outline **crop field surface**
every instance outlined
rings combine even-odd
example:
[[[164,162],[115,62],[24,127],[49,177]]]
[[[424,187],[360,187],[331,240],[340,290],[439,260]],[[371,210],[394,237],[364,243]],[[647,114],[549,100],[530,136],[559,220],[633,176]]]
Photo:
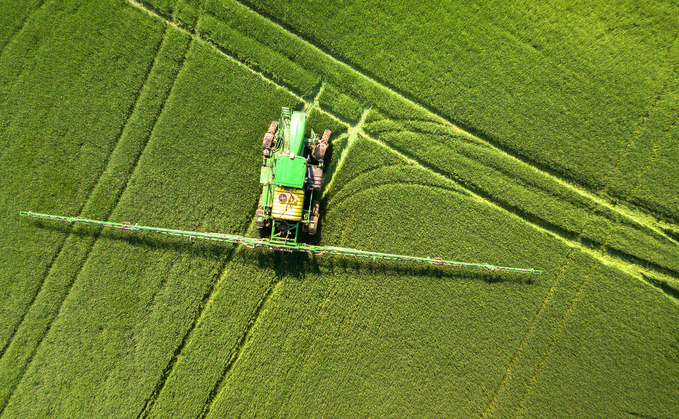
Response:
[[[221,0],[26,0],[0,3],[0,247],[0,418],[55,417],[454,417],[511,418],[578,417],[679,418],[679,5],[670,1],[599,0],[592,2],[551,1],[429,2]],[[333,131],[323,183],[319,235],[303,240],[322,245],[543,270],[540,276],[330,256],[280,253],[181,238],[24,219],[17,214],[23,210],[179,229],[261,237],[253,221],[258,198],[262,135],[284,106],[308,112],[308,128]]]

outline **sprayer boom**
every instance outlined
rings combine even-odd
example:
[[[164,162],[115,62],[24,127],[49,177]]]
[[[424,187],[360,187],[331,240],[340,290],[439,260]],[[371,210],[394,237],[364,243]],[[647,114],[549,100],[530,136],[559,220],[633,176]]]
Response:
[[[497,266],[486,264],[472,263],[444,260],[440,258],[420,257],[373,252],[341,247],[323,246],[318,246],[296,243],[292,241],[268,239],[259,239],[220,233],[205,232],[205,233],[189,231],[142,226],[125,222],[120,223],[101,221],[78,217],[68,217],[21,211],[20,215],[25,216],[52,219],[74,224],[78,223],[117,228],[125,230],[151,232],[192,238],[218,241],[241,244],[249,248],[264,247],[275,251],[294,252],[302,252],[312,255],[337,255],[390,260],[425,263],[440,266],[453,266],[465,268],[481,269],[492,272],[501,271],[542,275],[543,270]]]

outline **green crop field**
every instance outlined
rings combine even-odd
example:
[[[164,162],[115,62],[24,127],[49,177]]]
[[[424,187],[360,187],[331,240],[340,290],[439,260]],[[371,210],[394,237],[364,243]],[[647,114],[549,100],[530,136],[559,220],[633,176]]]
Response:
[[[635,0],[438,2],[218,0],[23,0],[0,4],[0,294],[0,418],[70,417],[531,417],[679,418],[679,5],[673,1],[641,2]],[[343,257],[280,253],[231,245],[22,218],[22,210],[187,230],[259,236],[253,219],[260,191],[261,137],[283,107],[308,111],[310,129],[333,131],[323,189],[321,226],[312,243],[374,251],[544,270],[543,276],[503,273]]]

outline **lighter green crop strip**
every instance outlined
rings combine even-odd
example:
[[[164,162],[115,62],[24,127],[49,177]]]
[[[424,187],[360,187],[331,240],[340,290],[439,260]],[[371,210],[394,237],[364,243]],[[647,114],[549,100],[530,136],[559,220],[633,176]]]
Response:
[[[546,229],[523,218],[519,215],[503,208],[497,204],[485,198],[470,190],[462,185],[458,185],[466,189],[469,194],[475,198],[496,209],[531,225],[538,230],[562,242],[571,248],[580,250],[598,260],[603,264],[614,268],[624,272],[647,285],[649,284],[643,279],[642,274],[648,274],[654,276],[659,276],[663,279],[671,283],[676,283],[678,279],[663,273],[630,263],[620,258],[614,257],[604,252],[600,252],[584,245],[577,241],[571,240]],[[392,148],[380,141],[371,137],[361,130],[360,134],[368,140],[373,142],[395,153],[405,160],[412,164],[420,166],[431,173],[435,176],[448,182],[459,183],[430,168],[423,165],[418,161]],[[668,296],[674,303],[679,304],[676,300]]]
[[[17,374],[8,385],[8,391],[0,401],[0,416],[8,405],[12,396],[23,380],[25,375],[33,361],[44,339],[50,331],[54,321],[60,314],[65,302],[88,259],[96,241],[99,235],[98,233],[85,245],[84,254],[80,255],[74,274],[64,286],[64,295],[56,294],[61,300],[57,304],[56,312],[42,313],[37,316],[46,317],[46,323],[38,326],[45,328],[32,348],[21,348],[31,352],[22,364],[15,370]],[[124,132],[138,106],[143,91],[155,65],[167,32],[165,28],[155,49],[155,54],[148,67],[142,83],[130,108],[126,119],[121,129],[113,149],[106,157],[105,167],[91,191],[87,200],[83,203],[78,212],[79,216],[83,215],[91,203],[97,199],[95,194],[103,178],[105,178],[111,169],[112,158],[122,146]],[[64,247],[68,246],[68,239],[72,237],[69,230],[62,244],[46,272],[33,300],[21,320],[26,318],[38,299]],[[4,349],[3,353],[10,348],[13,341],[10,340]],[[17,328],[18,333],[21,323]],[[54,293],[51,298],[55,297]],[[16,332],[12,337],[16,336]]]
[[[507,212],[523,221],[531,224],[540,231],[558,239],[571,247],[575,247],[600,260],[606,265],[615,267],[642,281],[641,272],[648,273],[648,269],[636,266],[625,261],[597,251],[577,242],[572,241],[556,234],[540,226],[536,225],[484,198],[473,192],[469,191],[476,199],[483,201],[497,209]],[[635,222],[646,226],[675,243],[679,244],[654,225],[639,220],[639,215],[633,215],[607,202],[602,198],[574,185],[562,179],[545,172],[495,147],[491,144],[487,144],[507,157],[528,165],[534,173],[546,176],[581,195]],[[443,124],[452,128],[459,133],[476,138],[471,134],[459,128],[444,118],[421,105],[401,95],[397,92],[369,77],[362,74],[347,64],[340,61],[321,50],[314,45],[296,35],[291,33],[291,35],[310,45],[320,53],[327,56],[334,61],[349,68],[353,72],[368,79],[369,81],[434,116]],[[372,141],[396,153],[410,163],[415,164],[424,168],[438,177],[457,183],[438,172],[403,154],[382,142],[371,137],[364,132],[359,124],[354,126],[318,106],[319,111],[351,129],[355,134],[359,134]],[[246,64],[225,52],[212,42],[199,37],[180,27],[179,29],[199,40],[210,45],[219,53],[269,83],[288,92],[307,107],[312,106],[309,102],[291,90],[275,82]],[[147,13],[153,17],[168,22],[165,18],[148,9],[142,4],[134,0],[128,0],[131,4]],[[660,272],[654,272],[653,274],[671,282],[676,280]],[[366,111],[362,116],[363,122],[367,116]],[[254,13],[258,12],[243,4]],[[346,151],[354,141],[346,146]],[[274,22],[270,23],[274,25],[281,26]],[[340,157],[340,161],[344,160]]]
[[[541,358],[539,363],[535,370],[519,404],[515,408],[512,414],[511,418],[515,418],[522,408],[527,397],[537,380],[537,376],[542,369],[546,360],[550,354],[554,345],[562,332],[569,317],[574,307],[579,300],[581,293],[592,274],[597,263],[595,260],[590,266],[588,272],[582,281],[576,293],[566,311],[546,351]]]
[[[449,120],[435,111],[420,103],[414,101],[390,87],[359,71],[351,65],[336,58],[311,42],[292,32],[258,11],[253,7],[241,0],[234,0],[244,7],[300,41],[308,45],[318,53],[324,55],[333,62],[344,67],[354,74],[367,80],[378,88],[382,89],[419,109],[428,113],[445,125],[449,126],[459,133],[473,138],[484,143],[493,149],[501,153],[504,157],[512,159],[528,166],[537,174],[545,176],[552,180],[590,200],[640,224],[645,225],[674,243],[679,245],[677,241],[666,235],[662,229],[656,226],[664,224],[638,210],[634,210],[629,208],[621,209],[599,196],[583,188],[573,184],[559,177],[547,172],[524,160],[501,149],[489,142],[475,136],[459,127]]]
[[[334,171],[336,173],[341,169],[345,162],[349,151],[358,137],[360,135],[365,136],[362,128],[370,110],[370,106],[364,109],[357,125],[349,126],[346,136],[347,136],[347,145],[342,151]],[[333,184],[335,178],[334,175],[324,189],[323,196],[325,196]],[[344,136],[340,137],[344,139]]]
[[[3,55],[6,50],[12,43],[16,37],[22,33],[27,26],[30,21],[33,14],[37,12],[46,2],[46,0],[42,0],[30,13],[28,13],[20,29],[14,33],[8,41],[2,46],[2,50],[0,53],[0,59]]]
[[[321,80],[320,84],[312,99],[307,103],[305,103],[304,112],[310,115],[312,111],[320,108],[319,99],[323,92],[326,84],[325,81]],[[328,114],[327,112],[324,113]]]
[[[284,90],[301,102],[306,107],[312,108],[312,103],[302,97],[290,89],[277,83],[262,73],[254,69],[231,55],[227,53],[216,44],[208,39],[204,39],[198,32],[191,32],[173,22],[169,21],[160,15],[149,9],[143,4],[135,0],[127,0],[130,4],[146,13],[155,19],[165,22],[173,26],[197,40],[211,46],[216,51],[221,55],[243,68],[256,75],[266,82],[275,86],[279,89]],[[351,125],[347,122],[342,120],[336,116],[324,110],[319,106],[314,108],[330,117],[337,122],[348,127]]]

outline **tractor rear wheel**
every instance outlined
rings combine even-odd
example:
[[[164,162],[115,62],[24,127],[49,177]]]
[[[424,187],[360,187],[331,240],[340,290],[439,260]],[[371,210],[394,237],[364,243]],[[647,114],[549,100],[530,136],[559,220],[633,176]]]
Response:
[[[331,134],[331,130],[325,130],[323,134],[314,151],[315,151],[313,157],[320,162],[324,161],[325,154],[328,146],[328,142]]]
[[[331,131],[329,130],[325,130],[323,134],[321,139],[321,143],[328,144],[330,136],[331,136]]]
[[[275,136],[278,126],[278,121],[272,121],[269,128],[267,132],[264,136],[262,144],[262,152],[265,157],[269,157],[271,153],[270,150],[274,144]]]
[[[279,122],[277,121],[272,121],[269,128],[267,132],[271,134],[275,134],[277,130]]]

